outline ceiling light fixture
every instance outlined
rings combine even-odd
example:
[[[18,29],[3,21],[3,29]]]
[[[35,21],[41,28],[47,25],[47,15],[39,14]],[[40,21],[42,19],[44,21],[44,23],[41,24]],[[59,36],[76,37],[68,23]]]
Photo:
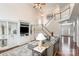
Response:
[[[33,8],[41,9],[47,4],[45,3],[34,3],[33,6]]]

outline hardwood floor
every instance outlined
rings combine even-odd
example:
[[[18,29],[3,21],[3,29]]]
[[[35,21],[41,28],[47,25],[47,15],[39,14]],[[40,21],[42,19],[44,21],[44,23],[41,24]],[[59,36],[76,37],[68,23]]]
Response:
[[[69,36],[68,38],[67,36],[63,38],[64,42],[64,44],[61,39],[60,43],[60,47],[59,50],[56,55],[57,56],[79,56],[79,47],[77,47],[77,43],[75,42],[73,42],[73,38],[71,36],[70,39],[70,46],[68,43],[69,38],[68,40]]]

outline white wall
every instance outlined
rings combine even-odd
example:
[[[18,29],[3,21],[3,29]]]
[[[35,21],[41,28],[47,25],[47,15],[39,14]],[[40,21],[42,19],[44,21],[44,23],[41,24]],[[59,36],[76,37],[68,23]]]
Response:
[[[43,7],[41,13],[43,13],[43,17],[41,17],[41,15],[39,11],[37,9],[37,16],[39,20],[40,18],[43,22],[43,24],[45,24],[50,20],[47,19],[47,15],[52,14],[54,13],[54,9],[56,9],[56,4],[48,3],[47,2],[46,6]],[[38,23],[38,20],[37,21]]]
[[[0,19],[10,19],[23,20],[27,22],[33,23],[34,22],[35,22],[36,18],[35,15],[36,17],[36,12],[33,7],[32,4],[27,4],[29,3],[23,4],[25,3],[0,3]]]
[[[48,4],[47,3],[46,8],[45,6],[42,12],[44,13],[44,16],[42,18],[43,24],[47,24],[46,26],[47,28],[50,32],[54,32],[55,35],[58,35],[59,31],[59,23],[58,23],[52,18],[53,19],[48,25],[47,22],[48,24],[49,19],[47,19],[47,15],[52,14],[53,14],[55,10],[53,9],[56,9],[57,5],[56,7],[56,4],[50,4],[52,3]],[[41,19],[41,18],[40,17],[40,19]]]
[[[36,16],[36,12],[32,5],[32,4],[25,3],[27,4],[21,3],[8,3],[2,4],[4,3],[1,4],[0,2],[0,21],[5,21],[3,20],[8,21],[10,21],[15,22],[21,20],[22,21],[29,22],[31,24],[36,23],[37,17]],[[11,40],[9,36],[8,43],[7,47],[12,47],[18,44],[21,44],[26,43],[34,39],[32,38],[31,40],[29,35],[29,37],[19,37],[17,36],[13,38],[11,36]],[[18,25],[17,24],[17,26],[18,26]]]
[[[47,15],[52,14],[53,14],[55,10],[53,10],[57,8],[55,7],[59,7],[55,5],[57,4],[50,4],[52,3],[48,4],[47,3],[46,8],[45,6],[42,12],[44,13],[43,17],[40,17],[39,12],[39,10],[37,15],[39,20],[37,20],[37,25],[38,23],[38,21],[41,20],[43,21],[43,25],[44,24],[48,23],[49,20],[47,19]],[[54,32],[55,35],[58,35],[59,33],[59,24],[60,23],[56,22],[56,20],[52,20],[52,22],[50,22],[47,26],[46,24],[47,29],[51,32]]]
[[[54,33],[54,35],[59,36],[60,32],[60,25],[57,21],[53,19],[46,27],[47,27],[49,31]]]

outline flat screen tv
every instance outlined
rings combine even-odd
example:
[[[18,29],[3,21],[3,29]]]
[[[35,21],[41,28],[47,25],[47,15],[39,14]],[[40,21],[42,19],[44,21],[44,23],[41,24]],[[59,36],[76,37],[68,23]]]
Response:
[[[24,34],[28,35],[29,33],[29,27],[20,27],[20,34]]]

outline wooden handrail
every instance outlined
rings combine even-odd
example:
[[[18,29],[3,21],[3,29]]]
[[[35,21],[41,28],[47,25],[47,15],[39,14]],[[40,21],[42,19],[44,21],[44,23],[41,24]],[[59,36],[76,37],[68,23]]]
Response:
[[[51,32],[46,28],[43,24],[43,28],[45,28],[50,34]]]
[[[43,29],[42,29],[48,36],[51,36],[51,32],[44,25],[42,25],[43,26]],[[47,30],[45,31],[45,30]],[[46,31],[48,31],[46,32]],[[44,30],[45,29],[45,30]],[[48,33],[47,33],[48,32]]]

